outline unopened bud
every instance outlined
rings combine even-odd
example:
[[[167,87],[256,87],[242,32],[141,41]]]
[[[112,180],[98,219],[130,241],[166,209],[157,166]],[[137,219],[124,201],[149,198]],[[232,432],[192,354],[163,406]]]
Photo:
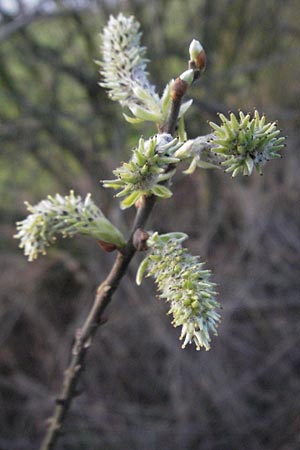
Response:
[[[195,67],[196,68],[201,72],[205,71],[206,61],[206,55],[204,50],[201,44],[198,40],[193,39],[193,40],[190,45],[189,50],[190,58],[193,63],[194,63]]]
[[[194,77],[194,73],[193,69],[189,69],[182,73],[179,77],[180,79],[189,85],[191,85],[193,81]]]

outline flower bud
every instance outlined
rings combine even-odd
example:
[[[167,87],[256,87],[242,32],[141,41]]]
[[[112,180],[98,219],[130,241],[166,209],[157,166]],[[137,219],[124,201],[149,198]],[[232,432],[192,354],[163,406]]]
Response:
[[[206,61],[206,55],[204,50],[201,44],[198,40],[193,39],[193,40],[190,45],[189,50],[190,58],[196,68],[201,72],[205,71]]]
[[[194,73],[193,69],[188,69],[190,70],[187,70],[180,75],[179,78],[186,83],[188,84],[186,85],[191,85],[193,81],[194,77]]]

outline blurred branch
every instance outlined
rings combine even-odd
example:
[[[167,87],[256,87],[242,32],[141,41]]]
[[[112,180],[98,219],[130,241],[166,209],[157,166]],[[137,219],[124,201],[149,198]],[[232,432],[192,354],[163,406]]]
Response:
[[[193,99],[193,105],[197,107],[200,111],[206,114],[213,119],[215,119],[217,113],[221,113],[225,114],[226,113],[228,109],[225,105],[213,100],[208,101],[204,100]]]
[[[64,49],[61,53],[52,47],[44,45],[42,45],[32,38],[32,37],[26,30],[22,33],[25,38],[26,42],[29,46],[32,54],[40,60],[51,65],[52,69],[55,68],[55,72],[62,72],[72,77],[86,89],[88,95],[92,106],[97,110],[99,106],[99,101],[102,96],[101,90],[98,87],[97,78],[88,74],[86,68],[78,65],[77,66],[65,63],[63,60]],[[92,45],[86,36],[90,48]]]
[[[30,13],[21,13],[20,15],[14,16],[7,14],[4,9],[0,7],[0,12],[5,19],[6,23],[1,25],[0,32],[0,42],[7,40],[12,35],[26,28],[34,22],[45,19],[47,20],[51,19],[62,18],[68,17],[87,8],[73,6],[73,7],[51,11],[43,11],[38,8]]]
[[[287,24],[282,24],[284,25],[280,26],[280,31],[284,33],[289,34],[295,37],[300,38],[300,31],[299,27],[294,26]]]
[[[214,82],[220,79],[225,80],[230,80],[237,75],[246,74],[252,73],[257,71],[268,66],[286,64],[292,57],[299,56],[300,52],[299,48],[295,48],[288,51],[287,50],[283,56],[282,52],[277,52],[267,58],[265,57],[259,60],[251,62],[248,64],[237,65],[215,76],[211,77]]]

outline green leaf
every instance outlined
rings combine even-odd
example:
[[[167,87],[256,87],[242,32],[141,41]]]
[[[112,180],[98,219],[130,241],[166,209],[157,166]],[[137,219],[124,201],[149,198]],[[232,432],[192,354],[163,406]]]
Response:
[[[104,217],[97,219],[96,223],[97,225],[94,232],[90,231],[89,230],[79,226],[78,229],[81,234],[97,238],[104,242],[114,244],[119,248],[124,247],[125,243],[124,237],[118,229],[112,225],[110,221]]]
[[[141,263],[139,266],[136,276],[136,281],[137,285],[141,285],[142,279],[144,274],[147,269],[149,263],[149,259],[147,256]]]
[[[164,186],[159,185],[155,185],[152,189],[152,191],[154,194],[155,195],[162,198],[168,198],[172,196],[172,192],[167,188]]]
[[[188,235],[186,233],[180,232],[172,232],[168,233],[159,235],[159,240],[166,243],[167,242],[171,240],[175,240],[179,243],[181,243],[188,238]]]
[[[183,172],[183,173],[188,175],[193,173],[196,170],[197,166],[197,159],[195,158],[193,158],[189,167],[184,171]]]
[[[166,85],[163,94],[161,98],[161,107],[164,119],[166,118],[171,102],[171,98],[170,96],[171,90],[171,86],[173,82],[173,80]]]
[[[160,122],[161,118],[161,114],[153,113],[144,108],[141,107],[136,105],[131,105],[130,108],[131,112],[139,119],[143,120],[147,120],[155,122]]]
[[[220,169],[220,166],[216,164],[209,163],[205,161],[201,160],[200,159],[197,163],[197,167],[199,168],[208,169]]]
[[[140,198],[142,194],[141,191],[136,191],[132,193],[122,201],[120,205],[121,207],[121,209],[126,209],[130,207],[135,204],[136,201]]]
[[[247,157],[246,160],[245,160],[249,176],[252,172],[254,167],[254,162],[252,158],[251,157]]]
[[[193,101],[192,99],[191,99],[187,101],[180,106],[179,115],[178,113],[178,118],[181,118],[187,111],[190,107],[192,105]]]
[[[135,117],[131,117],[124,113],[123,114],[123,115],[125,119],[128,123],[135,124],[143,122],[143,119],[140,119]]]

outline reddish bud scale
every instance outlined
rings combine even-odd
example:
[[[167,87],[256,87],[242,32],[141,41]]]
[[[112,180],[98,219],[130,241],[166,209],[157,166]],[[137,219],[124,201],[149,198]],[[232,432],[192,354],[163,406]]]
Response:
[[[106,252],[111,252],[117,249],[117,247],[116,245],[111,243],[107,243],[103,241],[99,240],[97,240],[97,242],[101,249]]]
[[[206,66],[206,55],[204,50],[202,50],[197,56],[194,61],[196,68],[202,72],[205,70]]]
[[[173,83],[171,93],[171,97],[173,101],[181,99],[186,92],[188,87],[188,83],[178,77],[175,80]]]

